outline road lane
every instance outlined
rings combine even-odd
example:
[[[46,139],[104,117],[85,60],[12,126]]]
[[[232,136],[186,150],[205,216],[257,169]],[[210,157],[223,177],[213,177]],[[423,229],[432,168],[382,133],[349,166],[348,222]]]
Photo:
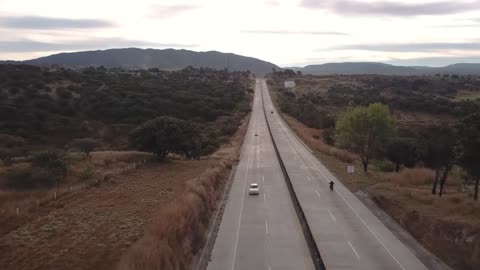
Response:
[[[260,91],[262,80],[257,80],[252,114],[242,155],[234,177],[232,185],[208,267],[209,270],[248,269],[315,269],[307,246],[284,179],[267,128]],[[249,183],[259,183],[260,191],[260,196],[248,196],[248,189]]]
[[[379,219],[375,216],[320,163],[303,143],[296,137],[279,116],[271,101],[265,81],[261,80],[261,87],[266,109],[275,112],[266,114],[276,143],[300,203],[305,214],[325,265],[327,269],[365,269],[372,270],[376,269],[423,270],[427,269],[413,254],[410,250],[389,231]],[[328,185],[329,181],[335,181],[335,191],[330,191]],[[306,178],[313,181],[305,181]]]

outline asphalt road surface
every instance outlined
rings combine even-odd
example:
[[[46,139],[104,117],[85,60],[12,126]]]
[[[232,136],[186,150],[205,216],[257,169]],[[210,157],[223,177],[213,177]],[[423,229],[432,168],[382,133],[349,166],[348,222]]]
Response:
[[[293,270],[314,269],[313,263],[301,229],[300,223],[297,217],[268,131],[263,109],[261,91],[261,80],[257,81],[252,114],[240,162],[234,175],[233,182],[212,253],[208,267],[209,270],[258,269],[278,269]],[[248,195],[249,183],[258,183],[260,191],[258,195]]]
[[[243,269],[247,270],[260,269],[314,269],[308,249],[284,179],[268,132],[262,105],[262,97],[267,111],[267,116],[274,139],[300,204],[308,222],[326,269],[405,270],[423,270],[427,269],[401,241],[349,191],[317,160],[310,151],[293,133],[283,121],[272,104],[265,81],[259,78],[256,83],[256,88],[252,115],[241,159],[233,183],[214,247],[208,269]],[[260,188],[260,196],[248,196],[248,185],[254,182],[258,183]],[[335,181],[335,189],[331,192],[327,184],[331,181]]]

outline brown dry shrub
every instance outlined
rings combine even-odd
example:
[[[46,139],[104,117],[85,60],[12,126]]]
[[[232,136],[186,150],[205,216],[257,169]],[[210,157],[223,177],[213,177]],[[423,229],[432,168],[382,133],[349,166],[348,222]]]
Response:
[[[358,160],[358,156],[346,150],[342,149],[322,143],[322,144],[317,147],[318,151],[327,155],[332,156],[344,162],[348,163],[352,163]]]
[[[288,124],[296,134],[299,134],[302,139],[313,149],[326,155],[332,156],[344,162],[348,163],[352,163],[359,160],[359,156],[344,149],[339,148],[327,144],[321,139],[317,139],[314,137],[323,137],[323,131],[316,129],[307,127],[294,118],[290,116],[284,114],[282,115]]]
[[[199,251],[204,241],[204,236],[209,224],[210,217],[215,209],[221,193],[221,188],[227,179],[229,168],[232,164],[232,160],[227,159],[221,161],[208,169],[198,177],[187,182],[184,194],[167,206],[157,212],[142,238],[133,245],[122,258],[118,266],[119,270],[150,269],[160,269],[164,270],[175,269],[188,269],[194,257]]]
[[[417,186],[431,184],[433,183],[435,177],[435,173],[433,170],[425,168],[406,168],[397,173],[391,173],[387,175],[387,179],[394,183],[402,186],[411,185]]]

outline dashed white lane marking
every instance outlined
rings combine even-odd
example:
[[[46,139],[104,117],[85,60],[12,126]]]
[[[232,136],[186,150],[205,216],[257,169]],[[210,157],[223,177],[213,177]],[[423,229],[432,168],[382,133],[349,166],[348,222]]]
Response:
[[[231,269],[234,270],[235,268],[235,263],[238,245],[239,234],[240,230],[241,223],[241,219],[243,212],[243,207],[245,199],[246,190],[247,184],[248,172],[250,160],[251,155],[248,155],[245,174],[243,192],[242,199],[240,209],[240,214],[238,220],[237,230],[235,242],[234,247],[234,251]]]
[[[370,232],[382,246],[384,249],[391,257],[400,267],[401,269],[406,270],[403,266],[398,260],[385,245],[380,239],[370,226],[368,226],[361,216],[358,213],[350,204],[344,197],[343,195],[336,190],[335,189],[336,192],[343,200],[355,214],[360,220],[363,224]],[[320,171],[320,172],[325,179],[326,182],[328,182],[328,178],[324,175],[322,171]]]
[[[332,212],[328,209],[328,211],[333,221],[336,222],[336,219]]]
[[[263,175],[262,177],[262,181],[264,184],[265,180],[265,177]]]
[[[267,219],[265,223],[266,225],[266,234],[269,234],[268,222]]]
[[[318,191],[316,189],[315,192],[320,199],[321,197]]]
[[[307,179],[310,183],[311,181],[311,180],[309,176],[306,176]]]
[[[363,219],[357,212],[339,192],[336,189],[335,191],[343,200],[355,214],[360,220],[381,245],[384,249],[399,266],[402,270],[406,270],[405,268],[391,252],[380,239],[377,235],[366,223]],[[285,136],[290,147],[293,151],[295,160],[297,160],[296,156],[297,152],[292,147],[290,140],[287,135],[293,136],[293,140],[296,145],[298,145],[300,141],[305,146],[304,142],[297,137],[292,131],[287,131],[283,122],[276,114],[275,117],[280,126],[282,133],[280,136]],[[319,172],[323,176],[325,181],[328,183],[328,178],[324,174],[318,164],[319,161],[315,159],[311,152],[310,155],[305,155],[305,158],[317,168]]]
[[[271,266],[269,264],[268,269],[271,270]]]
[[[350,246],[358,260],[360,259],[360,258],[357,252],[350,241],[348,241],[349,246]]]
[[[266,201],[266,194],[264,192],[263,197],[265,203]]]

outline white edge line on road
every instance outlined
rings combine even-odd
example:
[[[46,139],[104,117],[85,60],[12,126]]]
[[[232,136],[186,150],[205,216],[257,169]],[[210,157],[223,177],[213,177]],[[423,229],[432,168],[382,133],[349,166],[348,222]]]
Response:
[[[243,191],[242,199],[240,209],[240,213],[238,221],[236,238],[235,241],[234,248],[234,252],[231,269],[234,270],[235,266],[236,255],[237,251],[239,235],[241,222],[241,218],[243,213],[243,207],[245,199],[245,195],[247,184],[248,171],[250,160],[250,155],[248,155],[246,167],[246,171],[245,176]]]
[[[336,219],[332,212],[328,209],[327,209],[333,221],[336,222]]]
[[[309,148],[303,141],[299,139],[289,127],[281,121],[277,115],[275,115],[275,117],[282,127],[284,133],[289,133],[294,136],[294,141],[299,141],[310,152],[311,156],[306,158],[317,167],[319,171],[324,178],[324,179],[328,184],[328,179],[324,174],[318,165],[318,160],[314,157],[313,156],[313,154]],[[344,201],[355,214],[361,221],[387,252],[393,259],[401,268],[401,269],[406,270],[403,266],[379,238],[374,231],[370,228],[359,214],[337,190],[334,191],[344,200]],[[294,155],[296,161],[296,159],[297,151],[295,150],[294,149]],[[285,127],[287,126],[290,132],[286,132]],[[288,141],[291,148],[293,147],[290,145],[290,141],[287,137],[287,141]],[[312,157],[314,158],[316,162],[312,161]],[[269,98],[271,97],[268,94]]]
[[[348,241],[349,246],[350,246],[358,260],[360,259],[360,258],[357,252],[350,241]]]
[[[320,199],[321,197],[318,191],[316,189],[315,192]]]
[[[363,219],[358,213],[342,195],[336,190],[335,191],[344,201],[355,214],[360,220],[364,225],[377,240],[387,252],[394,260],[403,270],[406,270],[403,266],[398,260],[385,245],[379,238],[376,234],[366,223]],[[325,179],[326,182],[328,182],[328,180],[326,176],[324,175],[322,171],[320,171],[320,172]]]

